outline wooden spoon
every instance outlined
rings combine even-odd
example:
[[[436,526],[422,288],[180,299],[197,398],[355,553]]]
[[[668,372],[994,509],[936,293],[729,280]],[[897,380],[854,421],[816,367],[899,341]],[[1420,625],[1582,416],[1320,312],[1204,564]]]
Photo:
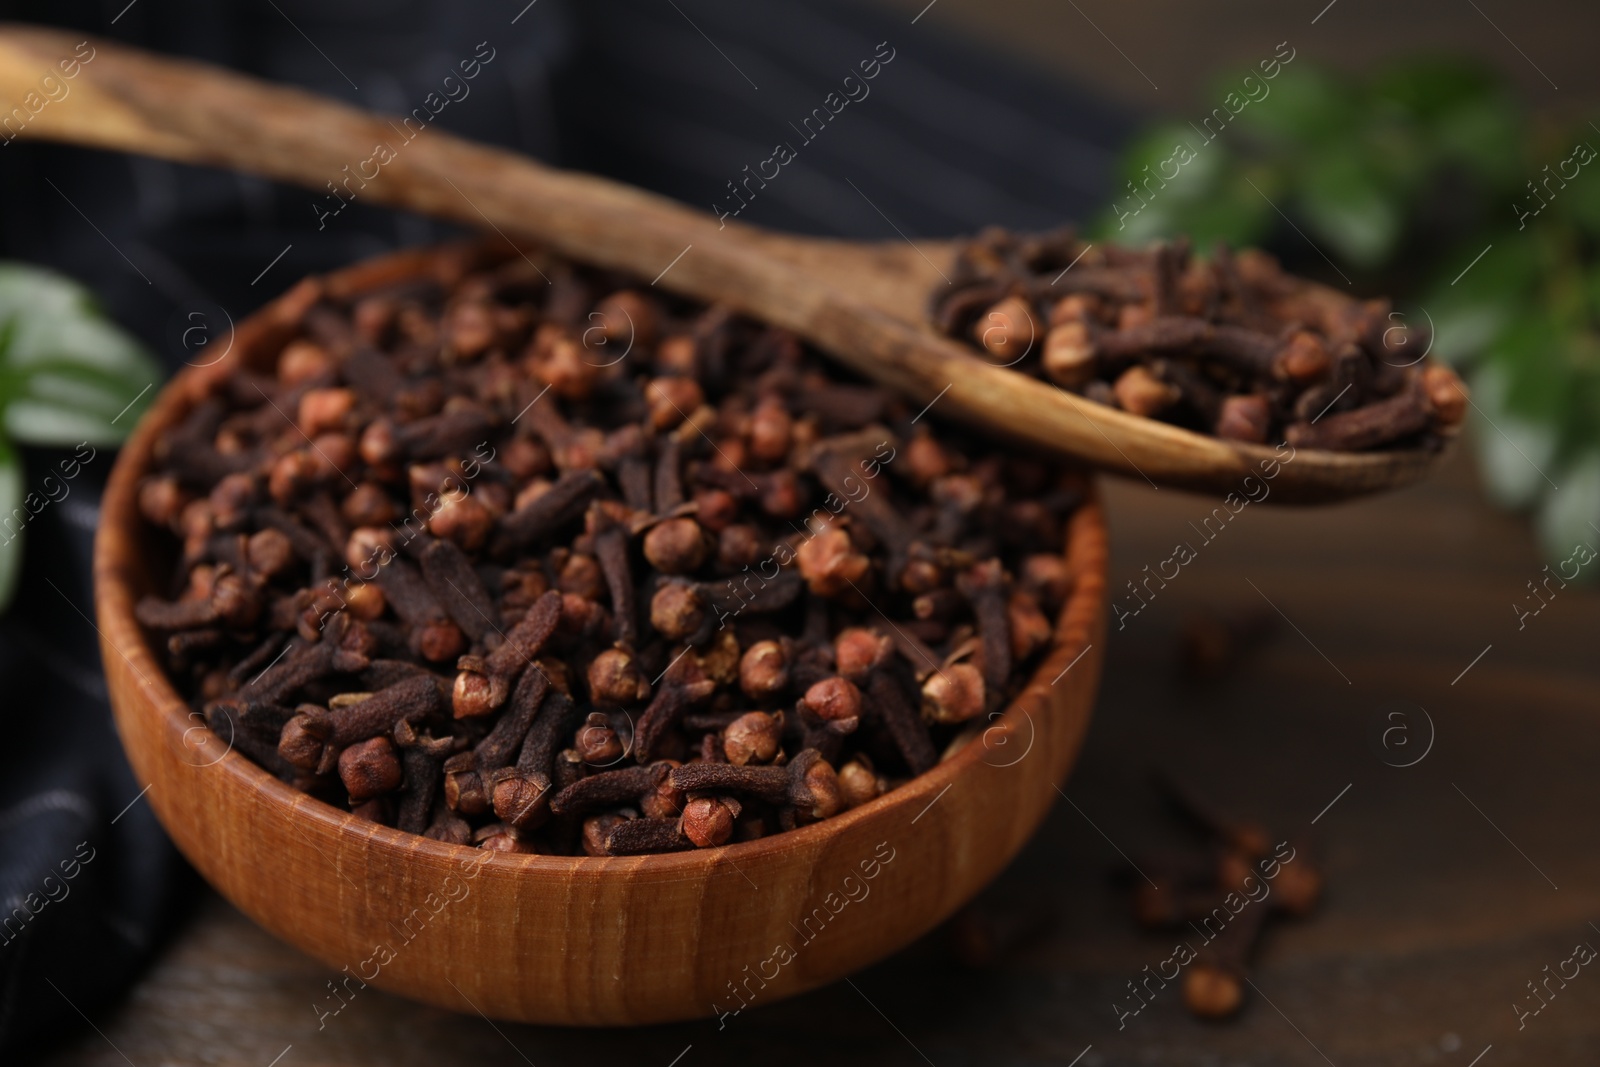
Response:
[[[1216,439],[1084,400],[1043,381],[989,364],[958,343],[936,334],[925,320],[927,296],[948,274],[956,246],[951,242],[862,243],[795,237],[716,218],[662,197],[598,177],[558,170],[430,128],[410,142],[401,123],[291,88],[275,86],[200,63],[164,58],[95,39],[65,98],[44,104],[21,129],[21,135],[232,168],[315,189],[323,209],[334,210],[333,188],[348,196],[529,237],[574,260],[630,272],[685,296],[716,302],[796,332],[850,367],[937,411],[1014,442],[1072,456],[1155,484],[1219,493],[1240,492],[1243,479],[1282,457],[1272,449]],[[1305,502],[1334,500],[1404,485],[1421,477],[1443,452],[1436,450],[1342,453],[1301,449],[1278,468],[1267,500]],[[0,24],[0,100],[40,102],[40,77],[61,74],[58,62],[74,55],[82,37],[31,27]]]

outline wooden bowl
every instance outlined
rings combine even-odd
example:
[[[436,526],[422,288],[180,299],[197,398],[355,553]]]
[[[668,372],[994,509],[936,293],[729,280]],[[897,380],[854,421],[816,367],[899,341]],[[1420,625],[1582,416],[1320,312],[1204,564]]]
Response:
[[[317,282],[306,282],[238,325],[226,354],[169,382],[122,451],[105,494],[95,556],[96,604],[104,662],[119,732],[139,782],[149,784],[148,801],[179,848],[210,883],[253,920],[331,967],[350,995],[364,983],[446,1008],[532,1023],[582,1025],[646,1024],[700,1017],[778,1000],[840,978],[909,944],[977,893],[1022,846],[1053,802],[1084,736],[1098,682],[1105,637],[1107,534],[1096,494],[1071,517],[1065,552],[1076,580],[1045,661],[1020,697],[956,754],[908,784],[839,817],[755,841],[691,852],[626,858],[582,858],[505,854],[445,844],[359,819],[283,784],[208,730],[176,692],[132,610],[140,596],[164,586],[167,551],[140,517],[135,498],[158,437],[237,365],[268,368]],[[416,250],[351,267],[320,281],[327,291],[347,295],[423,275],[437,268],[438,254]]]

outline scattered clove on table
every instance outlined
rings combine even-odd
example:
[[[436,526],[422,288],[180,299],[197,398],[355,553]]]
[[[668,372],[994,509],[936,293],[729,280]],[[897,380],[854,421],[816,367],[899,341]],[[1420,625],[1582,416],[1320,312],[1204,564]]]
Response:
[[[956,912],[945,925],[944,932],[949,949],[958,962],[973,970],[986,971],[1000,967],[1039,941],[1051,928],[1056,918],[1052,895],[1038,888],[1020,889],[998,886],[990,888]]]
[[[1281,618],[1269,608],[1216,608],[1206,607],[1186,613],[1180,625],[1178,657],[1182,675],[1193,682],[1214,682],[1237,670],[1240,663],[1281,628]]]
[[[1171,777],[1157,777],[1157,789],[1203,849],[1141,858],[1129,873],[1134,917],[1146,929],[1179,932],[1189,952],[1177,961],[1184,969],[1181,989],[1184,1004],[1194,1016],[1222,1020],[1237,1013],[1244,1003],[1250,963],[1265,930],[1278,917],[1303,918],[1314,912],[1323,892],[1323,875],[1307,840],[1280,838],[1260,823],[1232,819]]]

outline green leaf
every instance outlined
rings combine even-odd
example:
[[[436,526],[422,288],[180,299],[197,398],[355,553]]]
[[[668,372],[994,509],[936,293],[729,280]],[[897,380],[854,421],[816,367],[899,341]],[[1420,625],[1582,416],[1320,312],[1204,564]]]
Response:
[[[1470,411],[1471,434],[1486,492],[1498,506],[1509,509],[1521,509],[1534,505],[1549,488],[1545,472],[1553,468],[1558,444],[1556,432],[1546,423],[1525,419],[1506,409],[1507,375],[1503,368],[1489,364],[1469,376],[1475,406]]]
[[[1401,110],[1413,121],[1426,122],[1445,118],[1465,107],[1504,96],[1503,84],[1491,68],[1478,62],[1447,57],[1433,57],[1422,59],[1410,59],[1379,74],[1371,83],[1370,98],[1376,105],[1390,105]]]
[[[1462,365],[1474,359],[1492,347],[1515,314],[1514,305],[1509,301],[1445,300],[1426,304],[1434,324],[1434,345],[1431,354],[1453,365]]]
[[[1596,430],[1600,423],[1600,335],[1589,329],[1573,330],[1567,337],[1562,370],[1565,374],[1563,414],[1560,430],[1565,450],[1570,453],[1598,444]]]
[[[1539,540],[1548,560],[1568,563],[1562,570],[1562,577],[1592,582],[1600,575],[1600,561],[1581,564],[1586,555],[1591,561],[1600,546],[1600,464],[1600,449],[1590,449],[1554,475],[1560,490],[1547,493],[1537,516]],[[1587,549],[1587,553],[1575,551],[1581,546]],[[1579,568],[1576,574],[1571,573],[1574,566]]]
[[[1205,250],[1221,239],[1237,245],[1261,240],[1270,230],[1271,207],[1243,181],[1238,159],[1218,142],[1208,143],[1186,127],[1168,125],[1139,140],[1126,155],[1122,173],[1122,191],[1107,214],[1098,221],[1094,230],[1103,238],[1136,244],[1181,235],[1190,237],[1196,249]],[[1133,181],[1137,194],[1126,183]]]
[[[121,390],[106,388],[104,384],[84,379],[75,375],[55,373],[34,373],[26,379],[27,395],[31,398],[82,409],[114,419],[126,406]]]
[[[46,317],[63,317],[98,313],[91,294],[86,288],[58,273],[27,264],[0,262],[0,319],[25,314]]]
[[[128,408],[147,397],[151,387],[161,379],[160,367],[129,337],[102,317],[86,288],[52,272],[20,264],[0,262],[0,321],[6,324],[0,338],[0,404],[6,405],[2,421],[8,433],[18,440],[38,445],[69,445],[84,441],[113,444],[121,440],[137,419],[138,413]]]
[[[1600,236],[1600,160],[1595,160],[1582,167],[1577,177],[1570,181],[1567,188],[1561,191],[1561,198],[1554,204],[1561,212],[1574,220],[1591,235]],[[1600,149],[1600,138],[1591,137],[1586,142]],[[1572,158],[1563,155],[1562,159]],[[1575,140],[1585,140],[1580,137]]]
[[[0,438],[0,612],[8,606],[14,594],[22,556],[23,536],[20,528],[13,533],[4,525],[4,519],[21,506],[23,491],[23,474],[20,457],[4,438]]]
[[[1272,92],[1264,99],[1247,107],[1238,117],[1240,132],[1283,150],[1337,143],[1360,124],[1361,114],[1350,88],[1324,71],[1298,63],[1283,70],[1279,77],[1270,83]]]
[[[1367,269],[1386,260],[1395,248],[1402,226],[1402,205],[1358,155],[1344,150],[1312,158],[1297,198],[1312,232],[1332,246],[1332,254]]]
[[[1173,199],[1191,203],[1206,203],[1219,193],[1238,183],[1242,165],[1239,158],[1219,142],[1205,142],[1191,131],[1187,138],[1174,138],[1174,152],[1180,144],[1191,151],[1192,155],[1178,155],[1178,160],[1187,159],[1180,169],[1179,177],[1173,179],[1163,194],[1171,193]]]
[[[1528,170],[1526,150],[1520,128],[1525,121],[1519,109],[1511,100],[1497,96],[1467,103],[1439,117],[1430,130],[1432,147],[1441,159],[1460,164],[1492,190],[1510,195],[1525,178],[1521,176]]]
[[[0,320],[7,320],[10,334],[3,352],[8,363],[20,366],[48,359],[77,361],[109,372],[149,378],[160,369],[131,338],[106,320],[87,289],[57,273],[26,264],[0,262]]]
[[[1474,238],[1456,246],[1440,260],[1445,271],[1423,301],[1436,326],[1434,354],[1457,365],[1477,358],[1496,347],[1501,337],[1535,301],[1541,271],[1539,249],[1531,242],[1504,231]]]
[[[1235,247],[1250,244],[1258,244],[1268,236],[1277,217],[1271,206],[1239,176],[1223,184],[1204,200],[1184,206],[1183,226],[1180,232],[1188,234],[1197,250],[1207,251],[1219,241],[1225,241]]]
[[[1567,374],[1560,354],[1567,342],[1567,335],[1548,316],[1535,312],[1520,315],[1510,321],[1486,353],[1489,361],[1504,374],[1505,387],[1501,397],[1504,409],[1521,417],[1554,425],[1560,423],[1569,395]]]
[[[83,442],[98,445],[116,445],[126,436],[120,424],[112,425],[109,418],[51,403],[19,398],[6,407],[3,417],[4,432],[13,437],[35,445],[65,447]]]
[[[46,318],[24,314],[19,316],[17,328],[7,352],[7,360],[14,366],[23,368],[44,362],[73,362],[114,375],[130,383],[159,380],[160,369],[134,341],[113,325],[103,320],[78,317]]]
[[[1355,134],[1339,155],[1358,163],[1365,173],[1366,179],[1399,204],[1413,205],[1418,196],[1435,191],[1429,186],[1436,181],[1440,161],[1428,146],[1426,135],[1412,126],[1378,122]]]

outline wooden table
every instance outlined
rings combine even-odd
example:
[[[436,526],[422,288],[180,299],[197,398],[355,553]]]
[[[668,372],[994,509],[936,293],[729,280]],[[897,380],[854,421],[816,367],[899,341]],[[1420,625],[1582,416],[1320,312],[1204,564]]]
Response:
[[[214,896],[203,901],[193,921],[122,1006],[50,1063],[106,1065],[538,1064],[937,1064],[1461,1065],[1591,1065],[1600,1060],[1600,970],[1584,969],[1520,1030],[1512,1004],[1533,1005],[1526,983],[1552,973],[1583,940],[1600,947],[1600,732],[1599,593],[1567,587],[1520,630],[1513,608],[1542,567],[1525,525],[1483,505],[1459,456],[1434,483],[1384,498],[1317,511],[1247,507],[1209,544],[1194,534],[1210,502],[1129,483],[1110,483],[1115,588],[1167,557],[1180,539],[1196,543],[1199,555],[1112,639],[1102,696],[1081,762],[1043,829],[986,897],[986,909],[1028,908],[1048,924],[981,971],[963,966],[938,934],[844,983],[731,1019],[616,1032],[539,1029],[447,1014],[367,989],[319,1032],[316,1011],[332,972],[272,939]],[[1314,831],[1329,874],[1325,904],[1312,919],[1271,928],[1252,978],[1257,988],[1237,1021],[1218,1025],[1191,1020],[1171,985],[1119,1030],[1114,1001],[1129,1005],[1127,984],[1170,955],[1177,936],[1141,932],[1113,878],[1127,856],[1144,856],[1178,838],[1147,773],[1158,766],[1178,774],[1230,809],[1267,819],[1287,835]],[[1207,605],[1267,611],[1288,621],[1231,675],[1205,686],[1184,680],[1177,669],[1178,629],[1186,613]],[[1372,739],[1396,724],[1387,748]],[[1409,707],[1409,721],[1384,717]]]

